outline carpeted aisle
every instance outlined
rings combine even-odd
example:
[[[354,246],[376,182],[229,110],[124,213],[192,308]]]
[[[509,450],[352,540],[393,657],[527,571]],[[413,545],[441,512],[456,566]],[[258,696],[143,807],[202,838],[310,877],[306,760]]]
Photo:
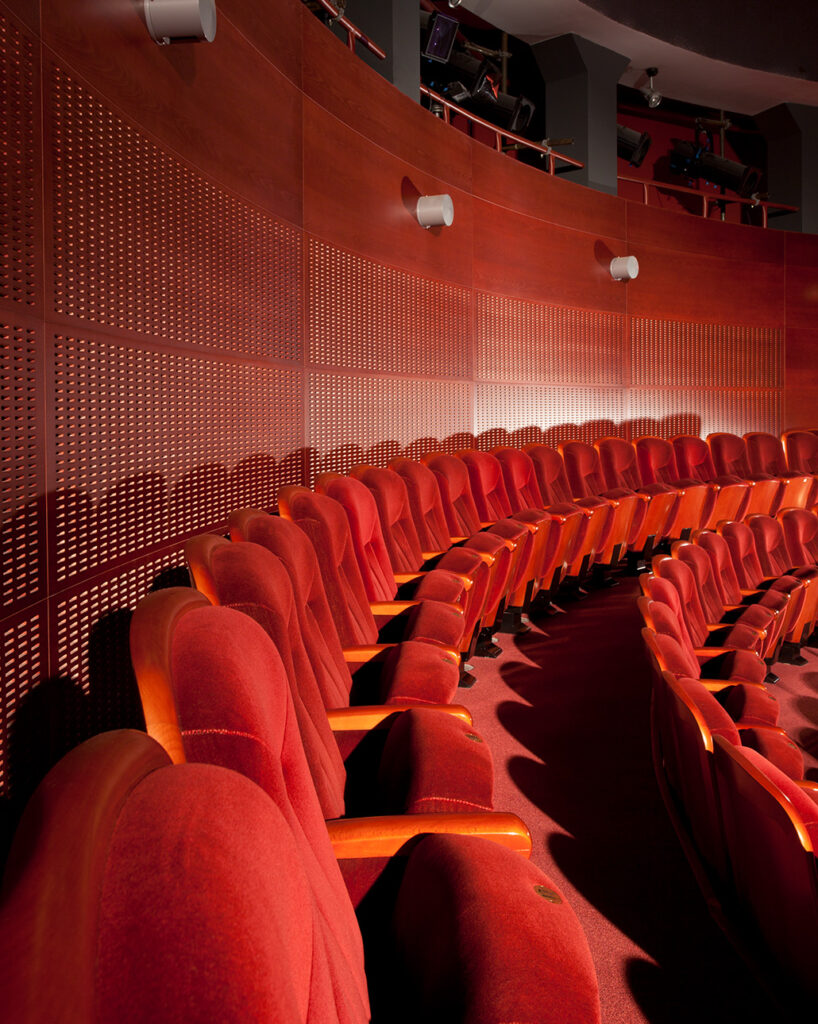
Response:
[[[778,1014],[711,919],[667,817],[654,779],[649,736],[650,671],[641,644],[636,580],[624,579],[617,587],[593,592],[586,600],[566,605],[566,614],[547,616],[517,638],[501,635],[502,657],[474,662],[478,683],[470,690],[461,690],[457,699],[469,707],[494,756],[496,776],[495,808],[516,812],[529,825],[534,843],[533,859],[567,895],[585,929],[597,967],[604,1024],[689,1024],[770,1021]],[[818,708],[818,658],[815,654],[811,700]],[[813,732],[812,743],[818,749],[818,732]]]

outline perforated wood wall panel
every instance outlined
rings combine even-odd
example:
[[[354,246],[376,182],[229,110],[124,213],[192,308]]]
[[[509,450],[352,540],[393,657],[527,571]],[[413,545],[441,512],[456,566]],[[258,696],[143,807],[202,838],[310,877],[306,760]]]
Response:
[[[668,321],[655,319],[633,318],[631,322],[631,347],[632,381],[635,386],[646,386],[754,388],[778,388],[783,386],[784,348],[783,331],[771,328],[756,328],[740,325]]]
[[[628,397],[629,418],[647,417],[661,421],[660,435],[668,436],[681,432],[704,435],[719,431],[741,434],[748,431],[761,431],[779,434],[783,411],[783,391],[776,389],[722,389],[718,388],[698,389],[664,389],[632,390]],[[675,427],[680,418],[687,417],[688,425],[684,431]]]
[[[430,381],[313,373],[309,375],[308,429],[310,447],[314,449],[313,472],[335,471],[345,473],[353,464],[364,461],[382,465],[422,439],[442,440],[471,429],[471,389],[469,385],[443,381]]]
[[[624,383],[627,364],[627,346],[624,317],[617,314],[555,306],[484,293],[476,293],[477,371],[480,379],[544,383],[619,385]]]
[[[102,339],[60,336],[54,338],[55,408],[55,477],[60,496],[56,509],[56,573],[61,581],[149,547],[222,523],[238,504],[272,505],[279,474],[275,468],[301,446],[302,414],[299,374],[294,370],[201,358],[195,355],[149,350]]]
[[[471,376],[471,294],[467,289],[441,281],[410,274],[397,268],[381,265],[311,238],[308,250],[308,361],[314,364],[412,375],[460,377]]]
[[[296,360],[300,354],[299,312],[301,281],[300,234],[218,189],[135,130],[57,66],[51,76],[53,227],[53,303],[56,312],[100,324],[176,341],[203,344],[227,351]]]
[[[20,734],[25,730],[26,705],[34,686],[41,679],[46,663],[45,615],[40,611],[29,611],[28,613],[2,622],[2,663],[0,667],[0,798],[8,797],[15,784],[12,759],[18,758],[25,737]]]
[[[43,493],[42,439],[37,419],[37,338],[35,329],[0,323],[0,603],[5,610],[37,597],[44,582],[43,507],[38,499]]]
[[[0,298],[33,307],[37,298],[36,203],[38,191],[37,159],[39,150],[39,127],[35,105],[35,74],[38,69],[34,43],[9,20],[0,13],[0,198]]]
[[[476,389],[475,433],[482,434],[499,426],[531,441],[539,441],[537,430],[548,435],[549,441],[574,439],[591,441],[609,431],[609,423],[617,423],[623,418],[625,409],[623,390],[615,388],[602,388],[514,386],[506,384],[479,384]]]

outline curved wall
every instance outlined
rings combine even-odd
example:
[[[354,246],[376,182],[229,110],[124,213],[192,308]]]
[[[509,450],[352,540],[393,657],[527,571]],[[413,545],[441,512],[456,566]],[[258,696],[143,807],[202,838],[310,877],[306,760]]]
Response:
[[[424,112],[355,58],[296,0],[221,0],[215,44],[160,48],[151,42],[133,3],[46,0],[13,0],[0,8],[0,57],[9,87],[0,99],[5,150],[3,222],[8,244],[0,260],[3,381],[0,562],[3,566],[0,795],[22,795],[62,750],[91,731],[139,721],[127,653],[129,611],[149,587],[178,580],[184,537],[223,526],[232,507],[272,504],[279,484],[312,480],[315,472],[438,446],[598,436],[616,429],[626,433],[769,429],[814,419],[818,248],[814,239],[717,224],[638,206],[549,177],[482,146]],[[416,195],[452,193],[456,220],[450,229],[421,230],[410,214]],[[637,254],[641,275],[627,286],[610,281],[606,268],[612,254]]]

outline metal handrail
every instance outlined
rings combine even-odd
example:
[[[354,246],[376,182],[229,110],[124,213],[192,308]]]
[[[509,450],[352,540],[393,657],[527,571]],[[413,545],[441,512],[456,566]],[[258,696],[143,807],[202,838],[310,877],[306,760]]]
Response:
[[[383,50],[343,15],[339,11],[329,0],[315,0],[324,10],[332,16],[333,21],[347,31],[347,46],[354,53],[356,41],[360,41],[365,47],[379,59],[386,60],[387,53]]]
[[[703,201],[702,217],[708,218],[711,204],[726,203],[735,203],[752,207],[760,207],[762,211],[762,227],[768,228],[768,211],[772,209],[788,212],[798,212],[799,208],[756,198],[748,198],[703,192],[699,190],[675,184],[620,175],[618,181],[641,185],[643,194],[643,205],[649,205],[649,188],[663,189],[684,194],[694,195]]]
[[[550,146],[545,146],[501,128],[461,107],[433,91],[422,83],[419,90],[432,101],[442,105],[446,123],[450,123],[450,111],[463,116],[472,122],[493,132],[495,136],[496,148],[499,152],[503,152],[503,140],[507,139],[514,143],[516,147],[527,148],[548,157],[548,173],[554,175],[556,160],[560,160],[572,167],[581,168],[585,166],[582,162],[553,150]]]

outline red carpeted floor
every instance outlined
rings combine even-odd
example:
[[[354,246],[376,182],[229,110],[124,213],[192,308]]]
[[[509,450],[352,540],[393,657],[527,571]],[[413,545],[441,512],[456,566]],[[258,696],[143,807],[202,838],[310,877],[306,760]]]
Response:
[[[650,671],[641,643],[636,580],[626,578],[616,587],[595,591],[584,600],[566,605],[566,612],[537,620],[527,634],[499,637],[504,652],[498,660],[475,660],[476,686],[458,693],[493,751],[496,775],[495,808],[518,813],[532,831],[535,861],[567,895],[584,927],[596,963],[604,1024],[690,1024],[774,1021],[782,1018],[710,917],[667,816],[654,779],[649,736]],[[818,729],[804,724],[809,716],[818,724],[818,653],[807,652],[810,665],[794,670],[783,666],[777,694],[782,702],[782,723],[796,740],[818,753]]]

